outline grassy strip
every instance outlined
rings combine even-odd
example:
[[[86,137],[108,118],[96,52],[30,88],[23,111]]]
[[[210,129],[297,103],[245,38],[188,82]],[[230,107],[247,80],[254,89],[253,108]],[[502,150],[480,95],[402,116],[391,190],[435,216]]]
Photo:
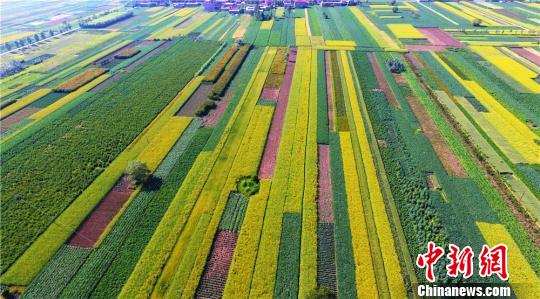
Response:
[[[300,261],[302,216],[297,213],[286,212],[283,217],[283,227],[281,237],[277,269],[277,274],[273,298],[293,298],[297,297],[299,285]]]
[[[337,281],[338,296],[348,298],[357,298],[356,287],[356,280],[355,263],[352,242],[352,236],[350,223],[349,219],[351,218],[348,211],[347,197],[343,167],[343,163],[340,146],[340,139],[337,133],[329,133],[330,149],[330,154],[333,201],[333,209],[335,215],[340,215],[340,217],[335,217],[335,235],[336,257]]]
[[[325,51],[319,50],[318,53],[318,61],[317,68],[318,66],[317,83],[317,143],[322,144],[329,144],[329,131],[328,108],[328,102],[326,90],[327,89],[326,82],[325,55]]]
[[[306,297],[311,291],[317,287],[317,222],[318,162],[317,134],[318,122],[318,91],[317,86],[318,82],[317,77],[319,70],[317,64],[320,60],[317,54],[321,54],[324,60],[324,55],[313,48],[311,58],[311,69],[309,105],[309,109],[306,147],[305,168],[304,189],[302,211],[302,225],[301,248],[299,288],[298,296],[302,298]]]

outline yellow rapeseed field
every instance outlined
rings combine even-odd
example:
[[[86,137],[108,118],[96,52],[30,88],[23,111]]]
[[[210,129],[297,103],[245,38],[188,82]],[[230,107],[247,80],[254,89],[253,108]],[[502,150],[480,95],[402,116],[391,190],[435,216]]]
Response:
[[[356,280],[357,294],[363,294],[368,298],[376,298],[378,293],[371,253],[369,238],[365,220],[364,213],[356,169],[356,164],[353,151],[350,132],[339,132],[343,163],[343,169],[345,180],[345,185],[347,196],[347,205],[352,236],[353,251],[355,264]]]
[[[423,34],[413,26],[410,24],[387,24],[388,27],[391,31],[397,38],[412,39],[426,39],[425,35]]]
[[[530,294],[540,294],[540,280],[526,259],[521,252],[518,246],[503,225],[483,222],[476,222],[477,225],[482,235],[487,242],[487,245],[492,247],[498,244],[505,244],[508,249],[508,265],[509,281],[515,294],[516,294],[518,298],[532,298]]]
[[[539,75],[502,53],[494,47],[490,46],[471,46],[470,49],[492,64],[509,77],[513,79],[534,93],[540,93],[540,84],[532,80]]]

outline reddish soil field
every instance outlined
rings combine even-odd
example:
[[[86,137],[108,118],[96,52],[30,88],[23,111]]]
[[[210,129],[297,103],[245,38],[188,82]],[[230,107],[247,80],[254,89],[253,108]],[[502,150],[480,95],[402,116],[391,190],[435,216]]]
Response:
[[[214,127],[220,119],[221,117],[224,113],[234,93],[231,89],[227,89],[226,93],[222,100],[217,102],[217,107],[209,112],[207,115],[202,118],[204,128],[205,127]]]
[[[3,132],[11,127],[23,119],[41,110],[41,108],[24,108],[3,119],[2,119],[0,123],[2,132]]]
[[[208,95],[213,85],[211,84],[206,84],[202,83],[195,91],[184,104],[176,114],[178,116],[188,116],[193,117],[200,106],[207,98],[208,100]]]
[[[371,64],[373,70],[378,82],[380,88],[384,93],[390,105],[394,106],[395,107],[400,107],[400,105],[395,97],[394,93],[393,93],[388,84],[378,64],[377,63],[373,53],[368,53],[368,58]]]
[[[437,155],[443,166],[449,175],[464,177],[468,175],[460,163],[457,157],[448,146],[445,141],[439,130],[424,108],[416,97],[406,97],[407,100],[420,125],[422,130],[431,143]]]
[[[280,89],[268,88],[264,88],[261,94],[261,98],[263,99],[272,100],[277,100],[278,98]]]
[[[332,194],[332,183],[330,173],[330,161],[329,146],[324,144],[318,144],[318,167],[319,171],[318,176],[318,197],[317,201],[318,209],[318,223],[334,223],[332,203],[333,201]]]
[[[405,45],[406,49],[410,51],[429,51],[442,52],[446,50],[446,46],[442,46],[424,45]]]
[[[520,55],[524,57],[528,60],[540,66],[540,57],[533,53],[523,48],[511,48],[513,51]]]
[[[439,28],[418,28],[419,31],[426,36],[429,42],[434,46],[441,46],[457,48],[463,48],[464,46],[462,43],[455,39],[449,34]]]
[[[79,227],[68,242],[67,244],[72,246],[84,248],[92,248],[106,228],[107,226],[126,202],[133,191],[129,186],[131,182],[127,176],[123,176],[85,221]]]
[[[330,64],[329,52],[325,50],[325,58],[326,86],[328,113],[329,130],[334,131],[334,121],[333,117],[334,117],[333,105],[332,86],[332,82]]]
[[[259,177],[263,179],[268,179],[272,177],[274,172],[275,164],[279,147],[284,121],[292,80],[296,57],[296,49],[290,49],[289,58],[279,94],[268,137],[259,171]]]
[[[219,231],[218,232],[214,240],[213,247],[203,275],[197,290],[195,297],[198,298],[221,298],[224,287],[227,279],[228,273],[238,238],[238,232]]]

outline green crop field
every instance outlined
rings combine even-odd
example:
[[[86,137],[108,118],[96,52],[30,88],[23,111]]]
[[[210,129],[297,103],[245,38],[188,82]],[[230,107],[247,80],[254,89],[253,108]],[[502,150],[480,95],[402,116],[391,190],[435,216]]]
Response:
[[[1,0],[0,83],[0,297],[11,298],[423,298],[419,285],[493,283],[516,298],[540,297],[540,4],[529,2],[449,2],[383,1],[301,2],[252,1],[233,4],[215,1],[127,1]],[[495,249],[502,243],[508,254],[491,256],[506,259],[507,267],[491,267],[492,273],[481,272],[487,249]],[[455,247],[475,252],[453,276]],[[441,258],[426,267],[424,255],[433,244],[442,250]],[[466,276],[467,262],[472,272]]]

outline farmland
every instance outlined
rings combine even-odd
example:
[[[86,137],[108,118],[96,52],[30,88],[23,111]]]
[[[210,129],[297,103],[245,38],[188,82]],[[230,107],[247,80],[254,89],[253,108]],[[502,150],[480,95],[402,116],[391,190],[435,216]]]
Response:
[[[415,285],[429,281],[416,261],[432,241],[449,253],[450,244],[475,251],[472,277],[447,276],[448,259],[442,257],[433,269],[437,283],[500,283],[498,276],[481,276],[476,265],[484,245],[507,244],[509,280],[502,282],[519,298],[538,298],[540,291],[540,33],[538,3],[372,1],[348,6],[270,7],[261,14],[234,14],[197,7],[123,7],[116,2],[96,1],[100,4],[64,8],[69,31],[20,47],[7,45],[49,29],[46,24],[23,26],[11,17],[1,27],[9,33],[0,50],[12,68],[0,79],[1,161],[0,284],[3,297],[40,298],[316,298],[323,292],[341,298],[403,298],[415,296]],[[7,2],[21,19],[35,20],[21,11],[29,6]],[[35,13],[49,19],[50,11],[34,7]]]

